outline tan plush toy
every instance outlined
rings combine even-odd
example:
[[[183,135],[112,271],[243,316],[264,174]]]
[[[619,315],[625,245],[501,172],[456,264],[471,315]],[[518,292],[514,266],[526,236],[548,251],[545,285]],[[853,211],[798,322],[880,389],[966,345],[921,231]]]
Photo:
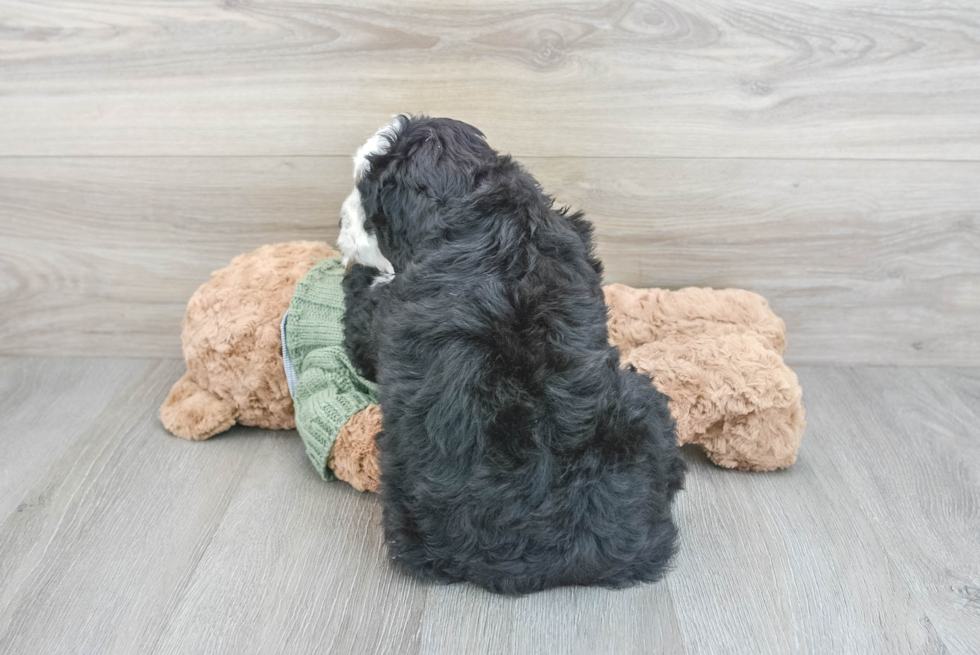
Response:
[[[784,322],[772,312],[764,298],[748,291],[734,289],[686,288],[674,292],[658,289],[636,289],[615,283],[604,288],[609,314],[608,325],[610,342],[619,348],[624,362],[653,377],[655,386],[671,399],[670,411],[676,422],[679,442],[700,445],[713,462],[727,468],[762,471],[785,468],[794,462],[805,425],[802,392],[794,372],[781,359],[786,343]]]
[[[652,376],[654,385],[669,397],[680,444],[699,444],[716,465],[761,472],[786,467],[794,462],[805,423],[801,389],[794,373],[782,362],[786,328],[761,296],[747,291],[692,288],[676,291],[637,289],[617,284],[605,286],[610,343],[621,349],[623,361]],[[317,261],[337,254],[325,243],[293,242],[267,246],[235,258],[229,266],[218,271],[191,298],[183,324],[182,341],[188,372],[174,385],[159,413],[166,428],[177,436],[194,440],[205,439],[238,423],[280,429],[295,427],[294,412],[283,362],[280,326],[294,289]],[[374,437],[381,428],[382,418],[377,404],[353,414],[338,432],[325,463],[335,475],[360,490],[376,490],[380,479]]]

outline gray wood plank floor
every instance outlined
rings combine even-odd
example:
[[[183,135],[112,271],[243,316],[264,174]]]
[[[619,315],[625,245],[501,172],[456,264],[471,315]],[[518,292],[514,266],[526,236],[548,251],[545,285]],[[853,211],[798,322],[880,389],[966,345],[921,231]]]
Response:
[[[397,653],[880,652],[980,653],[980,369],[799,367],[810,422],[796,466],[775,474],[743,474],[714,468],[694,449],[685,452],[691,471],[676,508],[684,542],[673,569],[662,583],[625,590],[561,589],[521,598],[497,597],[467,585],[435,586],[406,578],[388,566],[383,549],[378,499],[339,483],[324,483],[313,473],[295,433],[240,428],[205,443],[187,443],[168,436],[156,418],[156,409],[184,365],[177,359],[5,358],[0,367],[0,653]]]

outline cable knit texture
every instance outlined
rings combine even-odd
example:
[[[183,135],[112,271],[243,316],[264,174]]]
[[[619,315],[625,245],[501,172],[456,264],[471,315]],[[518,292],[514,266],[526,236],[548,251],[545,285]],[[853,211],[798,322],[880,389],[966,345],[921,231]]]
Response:
[[[317,263],[297,285],[290,304],[286,324],[286,348],[297,373],[296,392],[294,401],[296,427],[306,447],[307,453],[317,472],[325,479],[335,479],[327,464],[330,452],[341,430],[353,416],[377,401],[376,385],[363,378],[348,358],[343,343],[343,317],[345,305],[342,284],[345,269],[340,258],[333,257]]]
[[[772,470],[793,464],[805,424],[801,390],[795,375],[781,359],[786,345],[785,326],[762,297],[748,291],[693,288],[678,290],[640,289],[614,284],[605,286],[610,343],[620,348],[625,363],[653,376],[656,387],[670,398],[680,442],[700,445],[717,465],[744,470]],[[323,243],[297,242],[267,246],[237,258],[198,290],[189,303],[182,336],[188,371],[174,386],[160,411],[164,424],[174,435],[201,440],[239,423],[279,428],[294,427],[294,414],[282,362],[280,320],[300,279],[320,260],[337,254]],[[351,417],[346,422],[306,441],[311,460],[325,478],[331,471],[358,489],[376,491],[380,479],[374,437],[381,430],[382,416],[377,405],[360,406],[362,399],[338,401],[333,407]],[[302,366],[293,358],[299,372],[309,365],[311,386],[301,405],[316,397],[312,387],[333,379],[326,371],[347,367],[333,350],[329,355],[316,355]],[[311,342],[299,347],[312,354],[315,339],[338,340],[342,310],[334,303],[327,314],[337,330],[310,335]],[[323,279],[339,287],[340,268],[335,265]],[[351,388],[368,397],[374,391],[351,382]],[[310,419],[315,425],[322,415],[312,409],[318,400],[310,405]],[[335,414],[322,423],[336,426]]]

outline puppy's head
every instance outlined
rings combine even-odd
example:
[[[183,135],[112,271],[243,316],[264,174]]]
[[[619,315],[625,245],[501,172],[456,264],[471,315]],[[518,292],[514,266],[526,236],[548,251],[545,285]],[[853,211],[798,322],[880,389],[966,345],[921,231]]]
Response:
[[[471,194],[485,174],[497,162],[497,154],[486,142],[478,129],[455,119],[399,116],[393,123],[378,130],[354,155],[354,188],[341,209],[341,230],[338,245],[345,258],[391,273],[401,270],[411,259],[421,244],[439,230],[441,209],[452,199]]]

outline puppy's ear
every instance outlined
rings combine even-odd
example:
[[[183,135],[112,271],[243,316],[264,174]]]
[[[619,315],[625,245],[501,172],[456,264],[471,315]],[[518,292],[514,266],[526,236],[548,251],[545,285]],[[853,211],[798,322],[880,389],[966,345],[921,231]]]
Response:
[[[591,222],[586,219],[583,212],[579,212],[569,213],[569,207],[563,207],[557,211],[562,216],[569,221],[570,225],[582,240],[587,249],[587,258],[590,265],[600,277],[603,275],[603,266],[601,262],[595,254],[594,233],[594,227]]]
[[[373,228],[376,232],[387,232],[389,225],[388,219],[383,210],[377,212],[371,216],[370,220]]]
[[[474,181],[484,169],[496,163],[498,154],[488,145],[482,132],[473,126],[449,118],[430,118],[423,115],[412,117],[399,117],[397,136],[390,146],[375,157],[369,157],[373,171],[377,171],[382,185],[394,181],[408,191],[432,200],[445,201],[468,194],[474,186]]]
[[[380,274],[377,268],[354,264],[342,282],[345,298],[345,311],[343,320],[345,349],[349,359],[367,380],[376,381],[377,368],[381,337],[380,323],[376,319],[377,312],[384,290],[377,288],[373,284]]]
[[[410,117],[403,115],[397,115],[392,123],[381,128],[358,149],[354,156],[354,183],[356,187],[372,170],[377,170],[379,166],[383,167],[384,154],[388,153],[397,140],[399,135],[410,121]]]

